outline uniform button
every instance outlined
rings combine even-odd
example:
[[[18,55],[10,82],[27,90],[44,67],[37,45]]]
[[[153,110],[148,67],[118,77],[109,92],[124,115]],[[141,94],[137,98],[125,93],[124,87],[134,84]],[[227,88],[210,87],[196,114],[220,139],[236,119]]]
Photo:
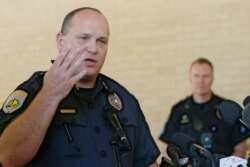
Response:
[[[107,155],[106,151],[102,150],[101,152],[100,150],[100,154],[102,157],[106,157]]]
[[[212,132],[216,132],[218,128],[216,127],[218,126],[214,125],[210,127],[210,129]]]
[[[92,103],[88,103],[88,106],[91,110],[94,106],[94,104]]]
[[[101,129],[97,126],[93,129],[95,129],[95,132],[99,134],[101,131]]]

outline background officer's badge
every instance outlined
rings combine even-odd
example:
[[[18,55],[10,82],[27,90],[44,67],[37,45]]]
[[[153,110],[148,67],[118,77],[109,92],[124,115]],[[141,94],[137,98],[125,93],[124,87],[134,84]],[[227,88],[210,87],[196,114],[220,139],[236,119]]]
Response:
[[[110,93],[108,96],[108,100],[111,106],[118,110],[119,112],[122,108],[122,103],[118,95],[114,92],[115,93]]]
[[[27,96],[27,92],[26,92],[22,90],[17,90],[13,92],[7,99],[3,106],[3,109],[4,113],[8,113],[8,114],[12,113],[20,108],[23,104]]]
[[[187,114],[183,114],[181,117],[180,123],[183,124],[189,123],[190,121],[190,120]]]

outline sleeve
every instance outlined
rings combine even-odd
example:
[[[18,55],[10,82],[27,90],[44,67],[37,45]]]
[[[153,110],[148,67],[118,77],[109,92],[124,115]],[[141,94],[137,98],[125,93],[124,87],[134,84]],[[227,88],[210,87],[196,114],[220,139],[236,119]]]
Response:
[[[134,152],[135,158],[134,166],[137,167],[147,166],[155,162],[157,162],[156,161],[160,154],[160,152],[151,134],[149,127],[147,123],[144,115],[139,105],[138,100],[137,103],[137,107],[139,111],[138,113],[137,122],[138,123],[136,131],[135,154]]]
[[[179,119],[180,121],[179,114],[178,115],[177,110],[174,106],[171,110],[170,114],[164,126],[164,128],[159,137],[160,140],[166,143],[169,143],[171,141],[171,137],[174,132],[179,131],[180,127],[179,129]]]
[[[37,93],[40,89],[42,85],[43,77],[40,77],[44,75],[43,74],[42,72],[35,72],[29,79],[18,86],[8,97],[0,110],[0,135],[1,135],[6,126],[16,117],[24,111],[29,105],[34,98]]]

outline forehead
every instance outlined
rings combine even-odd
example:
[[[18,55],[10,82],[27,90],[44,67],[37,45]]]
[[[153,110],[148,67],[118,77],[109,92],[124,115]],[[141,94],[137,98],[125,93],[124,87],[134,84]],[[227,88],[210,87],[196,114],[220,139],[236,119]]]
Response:
[[[71,21],[71,28],[69,29],[81,29],[82,31],[94,31],[99,33],[102,35],[109,35],[109,28],[108,23],[105,17],[100,13],[96,11],[90,9],[86,9],[76,13],[73,17]],[[89,32],[85,32],[87,33]]]
[[[190,73],[198,73],[207,74],[211,74],[212,72],[212,68],[206,63],[197,63],[193,64],[191,68]]]

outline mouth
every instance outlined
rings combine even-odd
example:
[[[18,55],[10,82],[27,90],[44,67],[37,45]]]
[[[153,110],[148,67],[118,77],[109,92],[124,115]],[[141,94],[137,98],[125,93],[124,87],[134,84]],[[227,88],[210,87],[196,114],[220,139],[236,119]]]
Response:
[[[98,62],[96,60],[89,58],[88,58],[84,60],[84,63],[88,66],[93,66]]]

